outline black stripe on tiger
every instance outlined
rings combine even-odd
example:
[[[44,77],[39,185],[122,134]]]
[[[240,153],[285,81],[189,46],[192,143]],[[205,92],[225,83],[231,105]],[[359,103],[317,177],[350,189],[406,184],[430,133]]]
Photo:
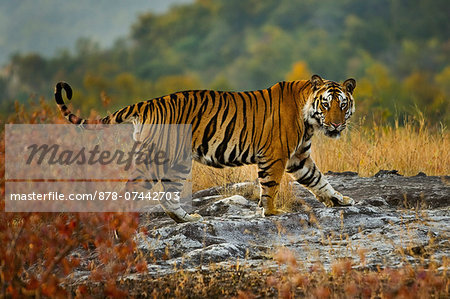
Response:
[[[288,173],[293,173],[298,171],[302,169],[303,169],[304,166],[306,161],[309,157],[302,159],[298,164],[295,164],[289,167],[287,170]]]
[[[278,185],[281,184],[275,181],[269,181],[267,182],[263,182],[259,183],[263,186],[268,187],[273,187]]]

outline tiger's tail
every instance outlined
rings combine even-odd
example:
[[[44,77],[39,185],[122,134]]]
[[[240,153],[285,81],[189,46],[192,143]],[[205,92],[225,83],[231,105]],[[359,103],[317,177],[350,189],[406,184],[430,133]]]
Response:
[[[119,110],[114,113],[99,119],[85,119],[73,114],[70,110],[66,105],[62,96],[62,90],[66,91],[66,95],[69,100],[71,99],[73,94],[72,89],[68,83],[64,82],[58,82],[55,87],[55,100],[58,107],[63,115],[70,123],[75,124],[87,129],[100,129],[109,124],[115,124],[122,123],[128,121],[128,118],[135,116],[134,110],[134,105],[128,106]]]

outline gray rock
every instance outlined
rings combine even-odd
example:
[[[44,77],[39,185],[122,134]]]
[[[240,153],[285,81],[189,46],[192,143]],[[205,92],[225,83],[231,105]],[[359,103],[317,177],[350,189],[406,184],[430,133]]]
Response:
[[[140,251],[157,259],[157,265],[149,262],[148,270],[150,274],[159,275],[173,271],[173,265],[189,270],[207,267],[213,263],[234,263],[237,259],[248,261],[257,266],[269,263],[279,247],[286,247],[292,250],[298,259],[306,266],[318,261],[329,267],[333,260],[343,257],[352,257],[358,264],[360,254],[364,255],[364,262],[360,261],[360,267],[373,267],[380,265],[399,266],[406,262],[413,263],[419,261],[418,255],[426,262],[432,260],[441,263],[444,256],[448,256],[450,224],[450,194],[449,177],[435,177],[423,175],[411,177],[399,176],[396,171],[389,171],[370,178],[359,177],[352,173],[338,174],[329,172],[328,177],[331,184],[342,193],[355,199],[356,205],[348,207],[326,208],[298,184],[294,184],[295,194],[304,201],[294,205],[294,212],[270,217],[263,217],[257,213],[257,203],[238,194],[230,197],[223,196],[223,188],[214,188],[194,194],[194,210],[205,218],[203,222],[179,224],[173,223],[166,215],[154,214],[146,215],[147,219],[141,223],[149,229],[148,235],[137,235],[136,240]],[[227,186],[228,191],[255,186],[254,182]]]

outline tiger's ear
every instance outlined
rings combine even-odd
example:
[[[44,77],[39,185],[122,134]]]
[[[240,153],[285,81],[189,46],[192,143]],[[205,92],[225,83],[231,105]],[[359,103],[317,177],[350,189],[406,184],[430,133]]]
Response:
[[[313,90],[314,88],[315,90],[319,88],[324,84],[324,82],[322,78],[318,75],[313,75],[310,80],[313,86]]]
[[[351,95],[356,87],[356,83],[355,79],[351,78],[349,79],[347,79],[343,84],[343,85],[347,92],[349,92]]]

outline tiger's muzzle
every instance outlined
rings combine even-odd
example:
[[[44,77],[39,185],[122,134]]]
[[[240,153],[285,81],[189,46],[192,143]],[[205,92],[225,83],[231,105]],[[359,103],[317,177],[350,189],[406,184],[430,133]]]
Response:
[[[334,138],[340,137],[341,132],[345,129],[346,125],[345,123],[338,123],[330,122],[329,124],[325,123],[323,125],[324,131],[326,136]]]

